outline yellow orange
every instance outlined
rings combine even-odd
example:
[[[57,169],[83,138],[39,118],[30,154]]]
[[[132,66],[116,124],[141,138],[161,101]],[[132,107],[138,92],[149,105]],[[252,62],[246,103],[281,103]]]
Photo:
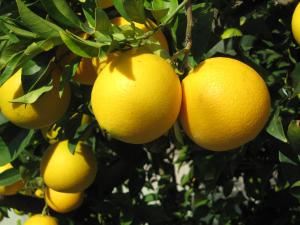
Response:
[[[266,85],[264,81],[256,71],[247,65],[237,60],[223,57],[217,57],[205,60],[201,63],[182,80],[183,96],[182,105],[180,117],[184,130],[193,141],[204,148],[216,151],[223,151],[236,148],[254,139],[263,128],[267,121],[270,109],[270,96]]]
[[[181,88],[179,79],[171,65],[165,60],[158,56],[153,54],[128,51],[119,56],[117,59],[109,63],[103,70],[98,77],[92,89],[91,103],[94,114],[100,126],[111,134],[115,138],[129,143],[138,144],[149,142],[164,134],[174,123],[179,113],[181,101]]]
[[[291,22],[292,32],[294,37],[298,44],[300,45],[300,3],[298,3],[294,11],[292,18],[292,24]]]
[[[97,168],[97,162],[95,157],[93,153],[89,147],[80,141],[76,146],[74,154],[69,151],[68,140],[64,140],[49,146],[43,155],[40,168],[42,176],[46,185],[52,189],[61,192],[69,192],[67,193],[81,192],[91,185],[94,180],[96,176]]]
[[[82,203],[84,198],[84,192],[70,193],[59,192],[47,187],[45,190],[45,198],[46,202],[50,208],[57,212],[62,213],[66,213],[74,210],[79,207]]]
[[[113,53],[108,54],[106,58],[101,60],[100,59],[95,57],[93,58],[82,58],[78,66],[78,68],[74,76],[74,80],[82,84],[87,85],[93,85],[98,75],[108,63],[109,62],[118,56],[118,53],[115,52]]]
[[[46,215],[37,214],[32,216],[26,221],[25,221],[24,225],[59,225],[56,219],[56,218]]]
[[[5,82],[2,86],[0,90],[0,106],[2,114],[9,120],[16,125],[23,128],[32,129],[37,129],[51,125],[63,116],[67,109],[69,104],[71,95],[70,92],[70,88],[68,84],[66,84],[62,97],[59,96],[59,86],[60,70],[54,69],[52,73],[53,82],[53,86],[52,90],[43,94],[37,101],[32,104],[12,103],[11,101],[15,99],[24,95],[21,79],[21,68]]]

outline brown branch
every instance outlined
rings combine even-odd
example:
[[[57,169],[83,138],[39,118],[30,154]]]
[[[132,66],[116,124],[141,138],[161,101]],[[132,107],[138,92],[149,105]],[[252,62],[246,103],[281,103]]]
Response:
[[[184,54],[183,64],[187,69],[188,67],[187,58],[190,52],[192,45],[192,34],[193,20],[192,9],[192,5],[191,0],[187,0],[187,4],[185,5],[186,9],[187,26],[186,28],[185,41],[184,48],[178,51],[172,56],[171,61],[173,62],[180,56],[178,55]]]
[[[186,31],[185,44],[185,50],[184,55],[185,53],[184,60],[184,64],[186,68],[188,67],[187,58],[190,52],[192,45],[192,32],[193,22],[192,7],[191,0],[188,0],[186,7],[187,25]]]

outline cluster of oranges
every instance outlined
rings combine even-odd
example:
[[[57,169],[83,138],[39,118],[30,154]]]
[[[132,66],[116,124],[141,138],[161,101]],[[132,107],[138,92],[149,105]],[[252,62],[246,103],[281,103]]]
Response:
[[[195,143],[206,149],[216,151],[224,151],[236,148],[254,139],[266,124],[270,109],[270,97],[266,84],[255,70],[242,62],[234,59],[223,57],[217,57],[204,60],[185,77],[181,82],[170,63],[166,60],[152,53],[147,47],[109,54],[106,60],[102,61],[97,58],[89,59],[82,59],[74,78],[78,82],[85,85],[93,85],[91,97],[91,104],[94,116],[101,128],[105,130],[113,137],[124,142],[135,144],[142,144],[152,141],[165,134],[179,118],[184,131]],[[49,206],[58,212],[65,213],[77,208],[83,202],[84,190],[95,180],[97,169],[97,162],[91,149],[82,141],[77,144],[74,154],[69,153],[68,140],[63,140],[49,146],[45,152],[41,162],[41,174],[47,187],[45,191],[45,199]],[[71,94],[69,84],[65,85],[63,94],[59,95],[59,82],[60,72],[58,68],[52,71],[53,85],[52,90],[42,95],[35,103],[28,105],[10,102],[14,99],[23,95],[21,69],[3,84],[0,90],[0,107],[4,116],[17,126],[30,129],[38,129],[46,127],[54,123],[61,118],[68,108]],[[299,23],[300,19],[300,3],[295,10],[292,25],[293,33],[296,40],[300,43]],[[15,194],[22,186],[21,182],[9,186],[0,188],[0,194]],[[162,32],[158,31],[154,36],[164,50],[168,50],[168,44]],[[129,23],[122,18],[116,18],[111,22],[120,26]],[[136,23],[137,28],[146,31],[150,28]],[[32,217],[32,221],[41,216],[37,215]],[[12,165],[7,165],[3,170],[8,169]]]

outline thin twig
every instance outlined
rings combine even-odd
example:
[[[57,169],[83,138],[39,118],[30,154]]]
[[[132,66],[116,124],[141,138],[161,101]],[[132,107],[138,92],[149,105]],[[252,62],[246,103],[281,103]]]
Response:
[[[184,48],[174,53],[171,59],[173,62],[180,56],[178,55],[184,54],[183,65],[186,67],[188,67],[187,59],[191,49],[192,45],[192,32],[193,22],[192,7],[191,0],[187,0],[186,9],[186,13],[187,23],[185,39],[185,44]]]

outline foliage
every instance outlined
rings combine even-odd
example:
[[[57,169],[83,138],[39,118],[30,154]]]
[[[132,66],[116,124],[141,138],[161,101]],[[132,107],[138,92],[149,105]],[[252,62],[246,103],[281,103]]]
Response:
[[[175,124],[168,134],[153,142],[143,145],[129,145],[112,139],[100,130],[94,118],[89,103],[91,87],[77,84],[72,78],[78,65],[77,59],[62,67],[64,76],[60,83],[70,82],[72,86],[72,103],[64,117],[56,124],[61,127],[58,138],[69,138],[71,150],[83,134],[90,133],[88,140],[96,154],[99,164],[99,171],[96,181],[86,192],[86,197],[82,206],[66,216],[53,213],[59,219],[61,224],[126,224],[266,224],[279,225],[300,223],[300,117],[299,99],[300,89],[300,48],[293,39],[290,25],[292,13],[298,1],[256,0],[252,1],[208,0],[192,0],[193,9],[192,49],[187,58],[181,50],[185,48],[185,32],[187,19],[183,5],[188,1],[168,0],[113,0],[115,8],[102,9],[95,7],[100,1],[86,0],[37,0],[0,1],[0,84],[4,83],[18,67],[29,68],[22,76],[23,83],[32,104],[41,94],[50,90],[51,83],[36,82],[51,66],[59,63],[61,59],[56,53],[57,49],[64,46],[79,57],[96,57],[105,58],[109,52],[139,46],[152,41],[148,38],[158,29],[162,29],[167,37],[170,49],[170,56],[178,55],[173,60],[181,79],[186,75],[189,67],[193,67],[204,59],[215,56],[228,56],[241,60],[256,69],[267,83],[272,99],[272,110],[268,124],[256,139],[238,149],[222,153],[207,151],[192,143],[182,131],[179,124]],[[38,171],[41,156],[48,145],[39,130],[27,130],[19,128],[10,123],[0,113],[0,165],[12,162],[27,182],[23,195],[32,195],[35,189],[42,186]],[[145,34],[136,29],[133,24],[121,28],[110,23],[109,19],[119,14],[130,21],[144,23],[149,17],[160,25]],[[0,184],[10,184],[21,178],[15,169],[0,175]],[[83,113],[90,115],[93,119],[91,126],[79,125]],[[85,31],[90,37],[86,40],[79,35]],[[6,215],[6,207],[2,207],[0,213]],[[222,35],[228,28],[233,30],[226,35]],[[159,50],[156,54],[167,55]]]

